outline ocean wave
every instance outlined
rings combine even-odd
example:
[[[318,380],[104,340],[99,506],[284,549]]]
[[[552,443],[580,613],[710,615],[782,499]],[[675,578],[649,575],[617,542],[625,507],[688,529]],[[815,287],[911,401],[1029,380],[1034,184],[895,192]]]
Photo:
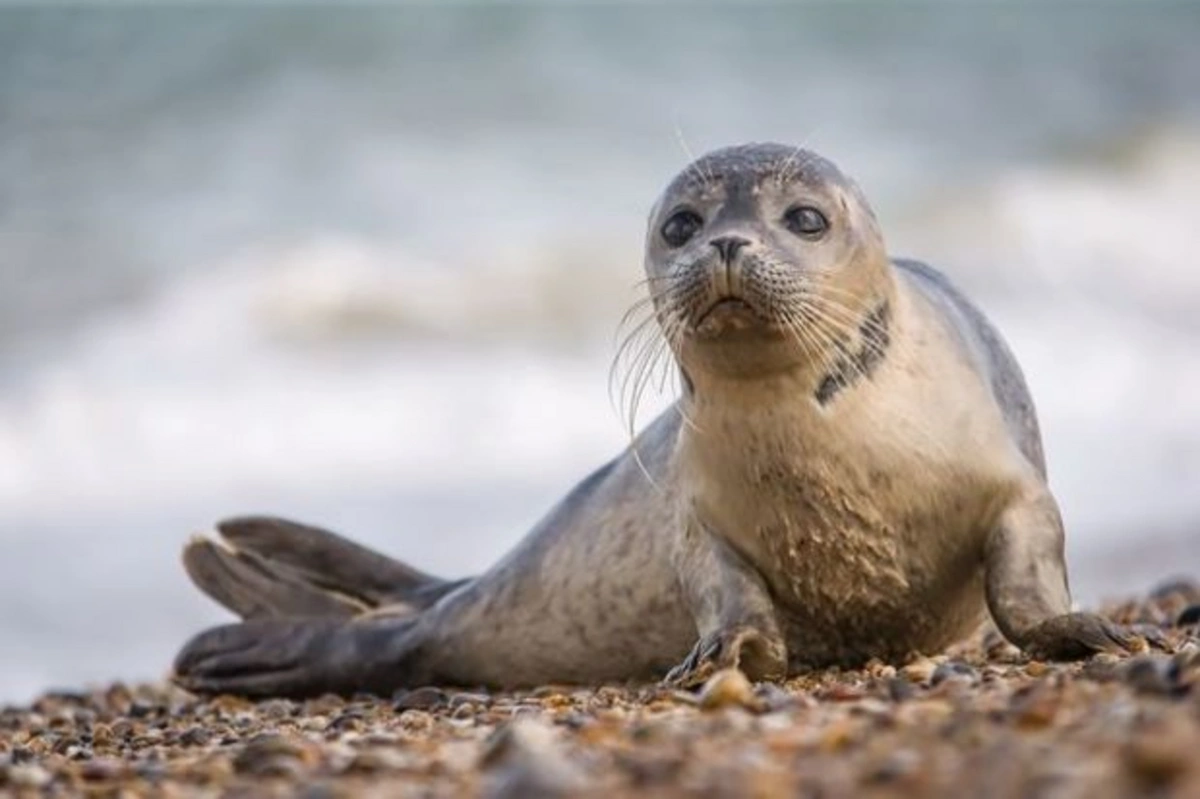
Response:
[[[605,390],[616,321],[635,294],[638,237],[630,235],[623,249],[575,241],[502,253],[486,263],[431,263],[359,239],[328,238],[254,250],[183,276],[141,304],[96,317],[78,331],[70,345],[34,365],[0,397],[0,509],[24,516],[69,502],[79,509],[179,502],[256,485],[296,487],[481,485],[523,474],[533,481],[583,471],[624,446],[627,436]],[[1200,145],[1185,137],[1158,137],[1122,163],[1053,166],[1002,173],[962,203],[898,224],[901,238],[970,287],[1005,330],[1025,365],[1041,411],[1056,483],[1069,517],[1086,535],[1148,513],[1197,510],[1187,489],[1200,448],[1200,381],[1194,368],[1195,334],[1185,311],[1200,299],[1200,277],[1189,261],[1198,241],[1190,210],[1200,206]],[[650,398],[642,421],[670,399]]]

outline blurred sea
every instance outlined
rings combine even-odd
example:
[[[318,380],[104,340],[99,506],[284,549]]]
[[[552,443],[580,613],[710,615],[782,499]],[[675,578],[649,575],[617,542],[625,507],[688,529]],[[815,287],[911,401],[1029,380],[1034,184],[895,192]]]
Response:
[[[627,441],[606,389],[616,323],[635,293],[645,216],[660,186],[688,161],[676,130],[694,152],[748,139],[805,143],[839,161],[874,200],[895,254],[925,258],[945,269],[986,307],[1022,359],[1041,411],[1053,482],[1065,513],[1076,597],[1086,602],[1139,589],[1178,571],[1200,572],[1200,90],[1200,4],[938,4],[751,7],[557,4],[357,11],[214,8],[0,11],[0,699],[22,700],[51,685],[159,677],[186,636],[228,617],[191,588],[176,559],[185,537],[225,515],[263,510],[324,524],[447,576],[484,569],[582,476]],[[643,422],[669,398],[647,402]]]

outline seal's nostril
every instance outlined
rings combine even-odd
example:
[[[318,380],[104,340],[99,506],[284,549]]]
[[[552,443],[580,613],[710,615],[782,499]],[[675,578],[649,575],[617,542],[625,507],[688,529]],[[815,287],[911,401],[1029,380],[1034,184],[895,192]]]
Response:
[[[743,238],[739,236],[728,235],[714,238],[708,243],[716,249],[725,263],[730,264],[736,255],[738,250],[750,243],[748,239]]]

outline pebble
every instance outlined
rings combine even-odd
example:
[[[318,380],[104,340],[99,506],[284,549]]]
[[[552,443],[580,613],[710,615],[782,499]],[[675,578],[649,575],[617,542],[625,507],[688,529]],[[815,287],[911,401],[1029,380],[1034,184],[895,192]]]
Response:
[[[1200,625],[1200,603],[1189,605],[1180,613],[1176,621],[1176,626],[1181,627],[1188,627]]]
[[[976,684],[979,680],[979,675],[976,669],[968,664],[958,661],[948,661],[937,666],[930,677],[930,684],[936,686],[948,680],[960,681],[969,684]]]
[[[122,761],[110,758],[99,758],[88,761],[80,770],[80,774],[85,781],[106,781],[118,779],[124,776],[128,770],[127,764]]]
[[[1133,737],[1125,747],[1124,755],[1126,766],[1139,781],[1154,791],[1161,791],[1177,781],[1187,772],[1195,767],[1196,759],[1193,741],[1189,742],[1185,730],[1166,727],[1142,731]]]
[[[453,709],[465,704],[469,704],[482,707],[486,707],[491,704],[491,697],[485,694],[461,692],[453,694],[449,698],[449,706]],[[565,705],[570,703],[563,694],[552,693],[544,696],[548,699],[557,698],[561,698],[565,700]]]
[[[1180,672],[1178,665],[1172,658],[1164,655],[1141,655],[1128,660],[1121,671],[1124,681],[1140,693],[1169,696],[1183,694],[1179,680]]]
[[[211,733],[204,727],[199,725],[193,725],[185,730],[179,737],[179,743],[184,746],[202,746],[208,743],[212,737]]]
[[[267,718],[278,720],[293,717],[300,711],[300,707],[297,703],[287,700],[275,699],[260,703],[258,707],[259,712]]]
[[[480,710],[480,708],[469,702],[463,702],[452,707],[451,714],[451,718],[460,721],[473,719]]]
[[[1012,706],[1013,715],[1019,727],[1027,729],[1040,729],[1050,726],[1056,719],[1062,704],[1062,697],[1060,693],[1043,683],[1034,685],[1027,690],[1018,691],[1013,697]]]
[[[794,708],[800,704],[799,699],[794,693],[790,692],[771,682],[765,682],[759,686],[756,692],[756,696],[766,711],[773,712]]]
[[[1161,600],[1168,599],[1174,596],[1181,596],[1189,598],[1200,598],[1200,583],[1189,578],[1181,577],[1165,581],[1154,588],[1149,594],[1149,598],[1153,600]]]
[[[235,771],[255,776],[292,776],[302,770],[301,759],[304,753],[303,748],[293,741],[282,735],[265,733],[252,738],[234,758],[232,764]]]
[[[153,704],[139,700],[135,700],[131,704],[128,711],[128,715],[135,719],[140,719],[145,718],[153,714],[157,708]]]
[[[487,693],[418,688],[387,699],[321,697],[301,703],[219,697],[202,701],[165,686],[123,686],[40,697],[32,707],[0,707],[0,796],[81,795],[119,798],[138,795],[235,797],[282,796],[520,796],[733,795],[760,796],[1043,795],[1051,781],[1055,795],[1108,799],[1132,795],[1200,796],[1200,646],[1196,626],[1174,627],[1184,609],[1200,600],[1173,593],[1161,599],[1136,601],[1104,610],[1116,623],[1155,622],[1166,653],[1104,654],[1080,663],[1031,663],[1025,655],[1011,658],[996,636],[979,633],[940,656],[920,658],[901,670],[877,660],[856,669],[809,669],[782,683],[751,685],[740,672],[712,676],[699,693],[678,693],[650,684]]]
[[[1024,671],[1028,675],[1032,677],[1040,677],[1048,673],[1051,669],[1050,665],[1042,661],[1034,660],[1026,664]]]
[[[510,722],[496,731],[487,742],[479,764],[489,777],[487,789],[483,795],[495,799],[567,796],[577,790],[583,784],[583,775],[580,769],[570,761],[562,750],[553,727],[540,720],[521,718]]]
[[[921,658],[905,665],[900,669],[900,673],[912,682],[924,684],[929,682],[939,665],[929,658]]]
[[[887,683],[887,689],[889,698],[896,702],[901,702],[915,696],[917,692],[910,681],[907,679],[897,677],[889,680]]]
[[[402,752],[393,748],[381,747],[373,747],[355,754],[344,770],[345,772],[373,773],[403,770],[410,765],[411,759]]]
[[[764,702],[756,696],[752,685],[749,680],[739,669],[729,668],[716,672],[708,679],[699,693],[698,704],[703,710],[712,710],[729,707],[740,707],[748,710],[757,711],[764,709]]]
[[[393,697],[393,708],[398,712],[409,710],[430,710],[445,705],[448,701],[448,693],[436,687],[423,687],[415,689],[398,691]]]

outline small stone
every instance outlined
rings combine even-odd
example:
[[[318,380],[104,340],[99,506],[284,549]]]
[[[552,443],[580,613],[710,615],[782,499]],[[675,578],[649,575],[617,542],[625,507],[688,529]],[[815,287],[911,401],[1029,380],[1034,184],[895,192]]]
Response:
[[[296,794],[300,799],[342,799],[342,797],[350,797],[356,795],[355,792],[350,791],[330,783],[316,783],[305,787],[304,790]]]
[[[1179,577],[1165,581],[1154,588],[1150,594],[1150,598],[1156,600],[1168,599],[1175,595],[1190,598],[1200,596],[1200,583],[1185,577]]]
[[[435,724],[435,719],[433,715],[427,712],[420,710],[406,710],[400,714],[398,721],[402,729],[411,732],[422,732],[431,729]]]
[[[1027,729],[1035,729],[1047,727],[1055,721],[1062,703],[1062,698],[1057,692],[1050,689],[1041,683],[1029,690],[1020,691],[1014,695],[1012,706],[1014,716],[1018,726]]]
[[[411,766],[410,758],[400,751],[394,749],[382,747],[373,747],[356,753],[345,769],[346,772],[355,773],[376,773],[402,770]]]
[[[749,679],[738,668],[721,669],[711,676],[700,691],[699,698],[699,705],[702,709],[709,710],[736,706],[755,711],[763,710],[764,704],[755,694]]]
[[[448,696],[446,692],[438,688],[432,687],[423,687],[410,690],[402,690],[393,695],[393,708],[398,712],[409,710],[430,710],[446,704],[448,700]]]
[[[867,781],[881,783],[894,781],[914,772],[919,768],[921,758],[918,753],[910,749],[902,749],[891,753],[866,774]]]
[[[912,684],[908,679],[897,677],[887,681],[887,687],[889,698],[896,702],[901,702],[915,696],[916,692]]]
[[[876,678],[888,678],[895,675],[895,668],[889,665],[884,663],[877,658],[873,658],[864,665],[863,670],[867,675]]]
[[[464,702],[454,707],[450,714],[451,718],[460,721],[474,718],[477,713],[480,712],[480,708],[472,703],[468,702]]]
[[[899,672],[911,682],[918,683],[927,683],[932,677],[938,666],[934,661],[928,658],[921,658],[903,666]]]
[[[283,735],[264,733],[250,740],[241,751],[233,758],[233,767],[238,773],[256,776],[295,776],[301,771],[303,748]]]
[[[77,761],[88,761],[92,759],[94,755],[92,749],[87,746],[74,745],[67,748],[65,752],[66,757],[70,760]]]
[[[1098,682],[1111,682],[1121,678],[1121,670],[1119,661],[1113,661],[1094,657],[1084,663],[1080,671],[1081,677]]]
[[[100,758],[91,760],[83,765],[80,770],[80,776],[87,781],[105,781],[119,779],[125,775],[127,768],[124,762],[110,758]]]
[[[867,695],[865,691],[859,687],[841,682],[836,682],[828,687],[821,695],[822,698],[831,701],[850,702],[859,700],[863,698]]]
[[[590,721],[588,716],[578,711],[569,711],[566,715],[556,719],[556,723],[573,730],[579,730],[584,728]]]
[[[1200,602],[1189,606],[1180,613],[1176,621],[1176,626],[1181,627],[1187,627],[1200,625]]]
[[[930,678],[930,684],[936,686],[948,680],[953,680],[973,684],[979,681],[978,672],[971,665],[958,661],[948,661],[937,666]]]
[[[1123,678],[1137,693],[1164,695],[1176,695],[1180,694],[1179,671],[1177,665],[1170,657],[1158,655],[1144,655],[1129,659],[1123,670]]]
[[[522,718],[512,721],[495,732],[486,743],[478,765],[488,773],[488,788],[483,794],[492,799],[524,797],[553,797],[570,795],[582,787],[583,775],[562,750],[555,729],[544,721]]]
[[[299,710],[299,705],[288,700],[276,699],[263,702],[258,705],[258,709],[264,717],[275,720],[279,720],[295,716]]]
[[[18,745],[13,747],[9,755],[12,764],[17,765],[29,763],[33,762],[36,758],[35,753],[27,747]]]
[[[1195,757],[1194,748],[1184,730],[1167,728],[1145,731],[1131,739],[1124,753],[1127,767],[1140,782],[1153,789],[1163,789],[1175,782],[1192,767]]]
[[[491,697],[485,694],[462,692],[453,694],[449,698],[449,705],[451,709],[455,709],[464,704],[470,704],[485,707],[491,704]],[[562,696],[559,694],[551,694],[551,696]]]
[[[93,727],[93,742],[96,747],[105,747],[109,746],[114,742],[115,738],[109,726],[105,724],[98,724]]]
[[[1037,660],[1027,663],[1024,670],[1027,675],[1034,677],[1039,677],[1043,676],[1049,672],[1051,668],[1047,663]]]
[[[211,733],[205,728],[198,725],[194,725],[183,732],[179,738],[179,743],[184,746],[202,746],[208,743],[211,739]]]
[[[5,780],[0,780],[1,785],[6,780],[9,785],[19,788],[40,788],[48,784],[52,778],[50,772],[36,764],[11,765],[5,773],[0,771],[0,777],[5,777]]]
[[[849,718],[842,718],[830,724],[821,732],[818,743],[821,750],[825,752],[835,752],[843,750],[856,740],[860,728],[858,724]]]
[[[361,711],[353,709],[348,709],[337,716],[329,722],[326,729],[330,731],[358,730],[361,728],[364,715]]]
[[[760,685],[755,693],[765,710],[773,712],[789,709],[797,706],[799,701],[796,695],[771,682],[765,682]]]
[[[146,718],[154,713],[156,708],[153,704],[140,700],[134,700],[129,707],[128,715],[136,719]]]

